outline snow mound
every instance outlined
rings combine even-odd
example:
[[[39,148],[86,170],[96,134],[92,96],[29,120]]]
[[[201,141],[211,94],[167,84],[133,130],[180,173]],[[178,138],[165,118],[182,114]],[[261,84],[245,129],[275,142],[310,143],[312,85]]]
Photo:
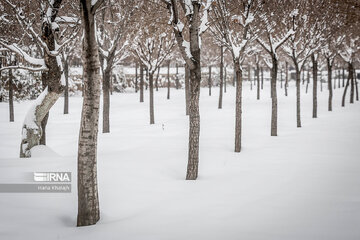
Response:
[[[45,145],[37,145],[39,146],[34,146],[31,150],[31,155],[32,157],[41,158],[60,157],[60,155],[47,146]]]

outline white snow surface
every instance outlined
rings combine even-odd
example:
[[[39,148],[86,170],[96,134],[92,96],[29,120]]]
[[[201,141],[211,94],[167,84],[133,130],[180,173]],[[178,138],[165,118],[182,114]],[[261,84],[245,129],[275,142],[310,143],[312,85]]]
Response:
[[[335,89],[333,112],[327,112],[327,91],[324,83],[324,91],[319,93],[319,117],[312,120],[312,94],[305,94],[305,85],[302,85],[302,128],[296,128],[295,93],[294,82],[290,81],[289,97],[284,97],[284,89],[278,88],[278,137],[270,137],[270,111],[271,107],[269,82],[265,82],[260,101],[256,101],[256,90],[250,91],[249,82],[244,82],[243,107],[243,145],[241,153],[234,153],[234,111],[235,90],[229,83],[222,110],[217,110],[218,88],[213,88],[213,96],[209,97],[206,89],[202,89],[200,102],[201,122],[199,179],[195,181],[184,181],[187,159],[188,120],[185,114],[184,90],[171,89],[171,99],[166,101],[166,88],[155,93],[155,125],[149,125],[148,106],[148,91],[145,92],[145,103],[139,103],[139,97],[136,93],[115,94],[111,96],[111,134],[102,134],[100,125],[98,149],[98,176],[101,219],[96,226],[76,228],[77,202],[76,173],[78,138],[82,97],[70,97],[70,115],[63,115],[63,98],[59,99],[51,110],[47,128],[47,145],[34,148],[30,159],[18,159],[21,125],[31,101],[15,103],[15,123],[8,123],[8,104],[0,102],[0,183],[21,182],[24,173],[47,171],[72,171],[72,193],[0,193],[0,240],[22,239],[78,239],[171,240],[176,239],[241,240],[351,240],[360,239],[360,133],[360,103],[348,104],[344,109],[340,106],[342,90]]]

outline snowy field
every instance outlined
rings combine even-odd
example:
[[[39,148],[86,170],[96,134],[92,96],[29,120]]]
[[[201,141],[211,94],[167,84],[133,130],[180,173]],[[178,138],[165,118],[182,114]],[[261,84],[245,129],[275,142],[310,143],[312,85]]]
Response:
[[[21,125],[30,102],[15,103],[15,123],[8,123],[8,103],[0,103],[0,183],[19,182],[26,173],[44,171],[71,171],[73,175],[72,193],[0,193],[0,239],[105,239],[140,240],[181,240],[185,239],[214,240],[360,240],[360,102],[350,105],[347,100],[345,109],[340,106],[343,88],[335,90],[333,112],[327,112],[327,89],[324,83],[324,91],[319,93],[319,106],[318,119],[312,119],[312,87],[307,95],[302,84],[302,128],[296,128],[295,94],[294,82],[290,83],[289,96],[285,98],[283,89],[278,88],[279,104],[278,137],[270,137],[270,91],[267,83],[258,102],[255,89],[251,92],[249,83],[244,83],[243,124],[243,147],[241,153],[234,153],[234,88],[230,86],[224,97],[223,110],[217,110],[218,88],[213,88],[213,96],[209,97],[207,89],[202,89],[200,102],[201,116],[199,179],[195,181],[185,181],[187,158],[188,122],[185,113],[184,91],[171,89],[171,100],[166,100],[166,88],[155,93],[155,125],[149,126],[148,96],[146,91],[145,103],[139,103],[137,93],[112,94],[110,116],[111,134],[102,134],[100,117],[98,152],[98,173],[101,219],[96,226],[76,228],[77,200],[76,184],[77,144],[80,123],[81,97],[70,97],[70,115],[63,115],[63,97],[58,101],[51,111],[47,129],[47,147],[36,147],[31,159],[18,159]]]

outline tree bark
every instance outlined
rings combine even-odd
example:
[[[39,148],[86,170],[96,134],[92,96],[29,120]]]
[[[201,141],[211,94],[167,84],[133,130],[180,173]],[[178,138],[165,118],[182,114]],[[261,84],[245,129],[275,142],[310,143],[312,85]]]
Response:
[[[155,83],[156,91],[158,91],[158,82],[160,71],[160,67],[158,67],[157,75],[156,78]]]
[[[223,66],[224,68],[223,59],[223,46],[221,46],[220,49],[221,53],[220,58],[220,81],[219,94],[218,109],[222,109],[222,105],[223,91]]]
[[[280,70],[280,78],[281,88],[283,88],[283,81],[282,68]]]
[[[354,70],[354,74],[353,72],[355,85],[356,95],[356,101],[360,101],[359,100],[358,85],[356,73],[355,68]]]
[[[311,55],[312,62],[313,68],[312,66],[313,76],[313,112],[312,116],[313,118],[317,118],[317,80],[318,64],[317,60],[314,55]]]
[[[14,113],[13,90],[13,74],[11,68],[9,71],[8,88],[9,86],[9,117],[10,122],[14,122]]]
[[[344,89],[345,85],[345,70],[346,69],[342,68],[342,86]]]
[[[239,58],[234,61],[235,70],[236,69],[235,73],[236,79],[236,102],[235,109],[236,107],[235,114],[235,152],[240,152],[241,150],[241,143],[242,123],[242,71],[240,67]]]
[[[353,67],[352,63],[348,63],[348,78],[345,86],[343,95],[342,100],[342,107],[345,107],[345,101],[347,90],[349,86],[350,82],[353,77]]]
[[[167,99],[170,99],[170,60],[168,63],[167,79]]]
[[[66,58],[64,65],[64,72],[65,80],[64,97],[64,114],[68,114],[69,112],[69,68],[68,61]]]
[[[271,124],[271,136],[277,136],[277,92],[276,86],[277,78],[278,63],[276,57],[274,56],[272,56],[272,60],[271,79],[271,93],[272,105]]]
[[[154,95],[153,78],[153,72],[149,72],[149,94],[150,100],[149,98],[150,104],[150,124],[154,124],[155,123],[154,118]]]
[[[83,47],[84,61],[84,85],[85,89],[84,94],[82,110],[78,149],[78,205],[77,226],[84,226],[96,224],[100,217],[98,194],[97,175],[97,148],[98,126],[100,99],[100,87],[101,81],[99,55],[95,29],[95,21],[94,17],[96,9],[92,8],[91,0],[80,0],[81,4],[81,20],[84,30],[84,43]]]
[[[328,104],[328,111],[332,111],[332,100],[333,96],[332,81],[332,66],[329,58],[327,58],[326,61],[327,61],[328,75],[328,87],[329,91]],[[335,83],[334,85],[336,85]]]
[[[201,73],[200,56],[200,44],[199,35],[200,17],[199,12],[201,5],[198,3],[193,2],[193,14],[192,21],[189,25],[190,41],[190,51],[193,58],[193,62],[194,66],[190,70],[190,94],[189,117],[189,144],[188,161],[186,179],[189,180],[196,180],[198,175],[199,153],[200,120],[199,102],[200,92]]]
[[[209,96],[211,96],[211,89],[212,85],[211,72],[211,68],[213,67],[209,66],[209,70],[208,83],[209,92]]]
[[[354,89],[355,91],[354,86],[355,88],[354,79],[354,72],[353,70],[352,78],[350,80],[350,102],[351,104],[354,103]]]
[[[308,89],[310,82],[310,72],[308,68],[307,71],[307,78],[306,91],[306,95],[308,93]]]
[[[186,115],[189,115],[189,101],[190,95],[189,97],[190,92],[188,91],[190,91],[189,87],[190,89],[190,81],[189,79],[190,75],[190,71],[186,63],[185,66],[185,94],[186,110]]]
[[[144,102],[144,69],[142,64],[140,64],[140,102]]]
[[[109,133],[110,131],[110,122],[109,118],[110,108],[110,91],[109,93],[110,86],[110,82],[111,70],[107,69],[104,70],[103,79],[103,88],[102,86],[103,94],[103,133]]]

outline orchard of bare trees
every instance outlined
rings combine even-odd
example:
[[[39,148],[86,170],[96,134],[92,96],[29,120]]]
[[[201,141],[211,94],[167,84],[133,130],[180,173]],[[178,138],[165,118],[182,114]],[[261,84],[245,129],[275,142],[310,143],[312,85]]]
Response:
[[[157,126],[164,132],[171,128],[171,118],[167,119],[166,115],[186,118],[186,122],[178,128],[186,127],[186,141],[181,137],[186,152],[179,156],[187,167],[181,170],[186,180],[196,180],[202,176],[201,164],[207,161],[208,142],[217,139],[207,139],[203,145],[203,122],[209,124],[201,107],[216,109],[216,113],[222,120],[211,126],[229,125],[231,147],[216,144],[219,151],[235,154],[235,158],[241,161],[243,151],[247,151],[247,139],[244,134],[250,131],[247,116],[262,102],[269,101],[264,110],[271,115],[258,115],[257,119],[267,128],[265,135],[277,140],[282,138],[287,123],[295,128],[305,128],[309,121],[306,116],[310,114],[314,121],[320,121],[325,113],[321,109],[332,112],[341,111],[336,106],[346,107],[359,101],[358,87],[360,63],[360,2],[356,0],[273,0],[269,1],[257,0],[78,0],[0,0],[0,101],[8,105],[8,122],[22,122],[22,127],[15,130],[22,136],[16,144],[18,156],[31,162],[34,146],[48,145],[58,137],[47,133],[53,133],[51,120],[57,105],[61,105],[62,114],[76,116],[78,129],[77,136],[77,197],[78,201],[77,226],[95,225],[100,219],[98,172],[98,163],[103,164],[101,156],[101,139],[112,138],[113,146],[106,145],[105,149],[119,150],[115,136],[134,124],[112,116],[129,115],[137,109],[142,109],[140,119],[146,119],[143,126],[151,130]],[[73,112],[73,99],[82,98],[81,115]],[[17,106],[23,102],[28,103],[27,113],[17,116]],[[154,140],[151,144],[160,151],[167,148]],[[123,105],[133,106],[128,113],[121,109]],[[166,112],[165,104],[177,112]],[[128,95],[136,95],[136,100],[130,102]],[[305,104],[309,105],[311,113],[304,111]],[[289,115],[289,121],[284,125],[282,119]],[[215,99],[213,106],[208,106],[209,99]],[[122,161],[121,150],[115,161]],[[250,108],[249,99],[256,101]],[[143,150],[134,147],[133,153]],[[280,107],[286,104],[286,109]]]

